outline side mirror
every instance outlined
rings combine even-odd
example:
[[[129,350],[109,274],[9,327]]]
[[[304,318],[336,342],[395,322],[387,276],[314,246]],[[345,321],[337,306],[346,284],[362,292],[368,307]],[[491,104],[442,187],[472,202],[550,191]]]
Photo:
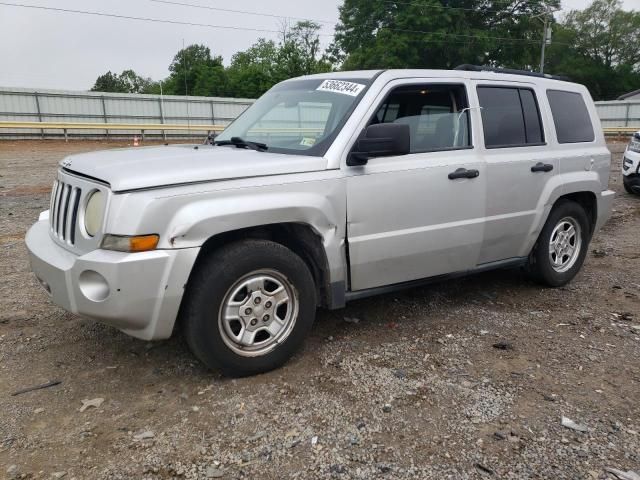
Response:
[[[410,129],[408,124],[381,123],[368,126],[363,137],[358,140],[355,145],[347,160],[347,165],[352,166],[360,166],[366,164],[369,158],[374,157],[404,155],[410,153]]]

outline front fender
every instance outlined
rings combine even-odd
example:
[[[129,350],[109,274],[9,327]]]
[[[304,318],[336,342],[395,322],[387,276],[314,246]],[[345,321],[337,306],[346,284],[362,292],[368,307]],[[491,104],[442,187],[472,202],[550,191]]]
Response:
[[[323,181],[222,190],[190,195],[167,197],[153,205],[154,213],[148,212],[151,216],[163,215],[166,220],[167,212],[171,212],[161,235],[160,248],[182,248],[201,247],[210,237],[223,233],[258,226],[286,223],[297,223],[307,225],[318,234],[321,239],[329,265],[331,282],[343,281],[345,276],[343,247],[345,234],[346,198],[344,182],[341,178]]]
[[[244,196],[202,199],[181,207],[172,218],[167,227],[166,240],[169,248],[188,248],[202,245],[210,237],[217,234],[259,225],[283,223],[301,223],[309,225],[323,238],[336,229],[338,222],[338,215],[328,198],[310,193],[250,193]]]

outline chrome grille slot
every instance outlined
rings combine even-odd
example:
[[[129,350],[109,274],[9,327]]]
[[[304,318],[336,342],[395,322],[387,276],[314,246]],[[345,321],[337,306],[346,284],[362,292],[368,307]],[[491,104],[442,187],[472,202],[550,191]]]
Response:
[[[81,189],[76,187],[74,190],[75,195],[73,199],[73,203],[70,222],[70,233],[69,237],[71,245],[75,245],[75,239],[77,219],[79,205],[81,194]]]
[[[67,184],[64,188],[63,193],[61,215],[62,222],[61,220],[59,231],[59,234],[64,241],[68,237],[66,236],[67,228],[68,210],[72,187]]]
[[[76,226],[78,215],[78,210],[82,192],[81,188],[70,185],[61,181],[56,181],[53,188],[52,193],[50,209],[50,227],[54,235],[59,239],[71,245],[75,245],[76,231]]]
[[[56,203],[55,207],[54,228],[54,233],[58,236],[60,221],[60,215],[63,193],[65,185],[64,183],[60,182],[58,186],[55,203]]]

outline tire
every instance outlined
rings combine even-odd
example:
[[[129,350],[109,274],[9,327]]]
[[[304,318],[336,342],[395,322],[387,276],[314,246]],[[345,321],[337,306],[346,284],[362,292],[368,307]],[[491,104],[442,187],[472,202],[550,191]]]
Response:
[[[627,180],[628,177],[623,177],[623,184],[625,191],[629,194],[633,195],[637,195],[637,193],[632,189],[632,185],[630,180]]]
[[[265,240],[247,240],[225,246],[206,257],[198,264],[189,282],[181,315],[186,340],[194,355],[209,368],[219,370],[224,376],[239,377],[266,372],[281,366],[301,347],[313,324],[316,310],[316,297],[314,280],[306,264],[299,256],[280,244]]]
[[[625,182],[623,183],[625,191],[629,194],[634,194],[633,190],[631,189],[630,185],[629,185]]]
[[[528,259],[526,269],[530,276],[539,283],[552,287],[559,287],[565,285],[574,278],[581,268],[587,253],[591,236],[591,225],[584,208],[578,203],[568,200],[561,200],[553,208]],[[571,231],[567,226],[574,228],[575,234],[571,237]],[[578,252],[569,254],[572,246]],[[553,240],[558,250],[551,245]]]

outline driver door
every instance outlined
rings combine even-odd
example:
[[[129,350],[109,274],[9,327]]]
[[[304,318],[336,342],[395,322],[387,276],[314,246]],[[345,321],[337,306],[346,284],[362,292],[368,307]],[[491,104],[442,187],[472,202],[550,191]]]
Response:
[[[467,94],[467,85],[458,78],[449,82],[391,82],[382,93],[369,123],[389,122],[409,124],[411,135],[411,153],[407,155],[370,158],[365,166],[347,167],[347,227],[351,290],[355,291],[472,269],[477,265],[484,234],[486,191],[485,163],[473,147],[474,132],[479,130],[473,107],[477,107]]]

